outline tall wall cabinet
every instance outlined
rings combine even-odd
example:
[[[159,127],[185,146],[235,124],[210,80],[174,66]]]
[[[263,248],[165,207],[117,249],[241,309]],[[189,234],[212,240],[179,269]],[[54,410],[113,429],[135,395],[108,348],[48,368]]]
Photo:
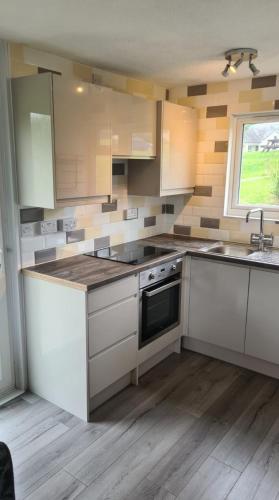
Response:
[[[179,105],[174,104],[167,101],[159,101],[157,104],[157,148],[156,159],[150,161],[142,162],[135,160],[129,161],[128,188],[128,193],[132,195],[155,196],[162,196],[189,193],[193,192],[195,184],[195,165],[196,159],[195,154],[196,150],[197,120],[196,110]]]
[[[79,204],[85,201],[89,203],[93,197],[111,195],[111,137],[110,102],[111,90],[88,83],[70,80],[48,73],[36,75],[14,79],[12,83],[16,148],[17,163],[19,182],[20,204],[24,206],[39,206],[45,208],[53,208],[60,205]]]

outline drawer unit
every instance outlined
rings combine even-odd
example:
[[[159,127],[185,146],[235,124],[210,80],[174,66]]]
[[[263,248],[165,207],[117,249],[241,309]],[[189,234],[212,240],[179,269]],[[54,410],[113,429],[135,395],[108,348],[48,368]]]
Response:
[[[89,317],[89,327],[88,331],[89,339],[89,358],[133,334],[137,334],[138,316],[138,297],[133,296],[123,301],[115,304],[104,309],[100,310]]]
[[[101,391],[112,384],[130,371],[136,368],[137,364],[137,341],[138,343],[137,335],[135,334],[119,343],[96,355],[89,362],[89,373],[90,397],[94,396]]]
[[[122,279],[93,291],[88,295],[88,314],[93,313],[108,306],[125,299],[133,295],[138,293],[138,275],[133,275]]]

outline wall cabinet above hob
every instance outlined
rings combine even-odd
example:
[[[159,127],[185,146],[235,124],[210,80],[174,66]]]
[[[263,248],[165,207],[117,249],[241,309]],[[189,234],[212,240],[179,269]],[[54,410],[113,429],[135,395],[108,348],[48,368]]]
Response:
[[[19,201],[21,206],[39,206],[43,208],[87,204],[98,201],[112,194],[112,158],[129,158],[129,194],[150,196],[161,196],[169,194],[179,194],[192,191],[194,184],[194,161],[196,121],[195,112],[189,108],[166,102],[156,102],[122,93],[89,83],[71,80],[49,73],[13,79],[12,83],[16,152],[19,186]]]

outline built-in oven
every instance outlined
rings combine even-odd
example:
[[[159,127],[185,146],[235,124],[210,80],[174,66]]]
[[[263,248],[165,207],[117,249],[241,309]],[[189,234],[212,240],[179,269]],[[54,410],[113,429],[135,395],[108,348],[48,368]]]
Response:
[[[143,347],[162,335],[179,325],[180,321],[181,285],[182,263],[182,259],[177,259],[140,273],[140,303],[139,334],[139,348]]]

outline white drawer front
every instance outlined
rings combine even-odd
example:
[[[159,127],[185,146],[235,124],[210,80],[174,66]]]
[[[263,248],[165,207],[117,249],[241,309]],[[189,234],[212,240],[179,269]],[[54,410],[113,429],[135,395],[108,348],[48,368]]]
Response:
[[[123,302],[114,304],[114,305],[99,311],[89,318],[89,358],[96,354],[138,331],[138,298],[133,296]]]
[[[118,344],[97,355],[89,361],[90,398],[115,382],[137,366],[137,344],[138,340],[137,335],[133,336],[124,340]]]
[[[133,275],[127,278],[124,278],[117,281],[104,286],[88,294],[88,314],[95,312],[100,309],[104,308],[116,302],[138,293],[138,276]]]

